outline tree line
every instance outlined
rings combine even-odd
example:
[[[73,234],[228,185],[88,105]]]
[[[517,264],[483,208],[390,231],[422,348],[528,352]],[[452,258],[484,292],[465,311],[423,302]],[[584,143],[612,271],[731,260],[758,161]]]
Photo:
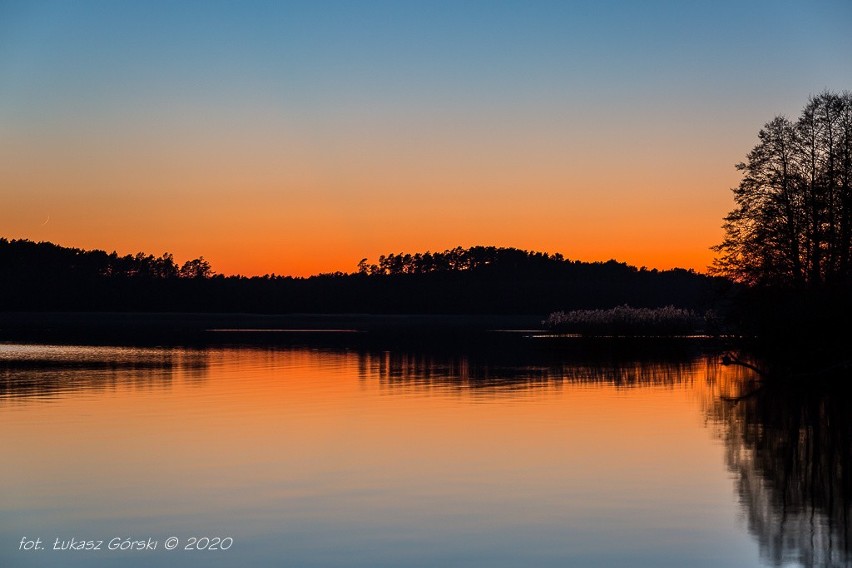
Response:
[[[365,257],[358,264],[358,273],[374,275],[413,274],[424,274],[436,272],[466,271],[470,270],[509,271],[515,270],[534,271],[545,270],[558,266],[566,260],[560,253],[533,252],[515,248],[487,246],[475,246],[468,248],[458,247],[441,252],[407,253],[380,255],[377,263],[369,264]]]
[[[119,256],[116,252],[108,253],[102,250],[87,250],[56,245],[48,242],[34,242],[27,240],[10,240],[0,237],[0,266],[7,275],[13,277],[20,277],[30,273],[45,275],[52,273],[67,275],[74,273],[91,277],[118,278],[165,279],[180,278],[210,278],[213,274],[210,263],[202,257],[186,261],[181,265],[175,262],[173,254],[167,252],[158,257],[140,252],[134,255]]]
[[[728,281],[680,269],[661,271],[638,268],[614,261],[591,263],[567,260],[560,255],[506,248],[480,246],[436,252],[386,254],[370,265],[364,258],[353,272],[321,274],[305,278],[271,275],[250,277],[217,275],[203,256],[178,266],[169,253],[158,256],[148,254],[124,255],[62,247],[56,244],[0,239],[0,310],[151,311],[175,311],[281,313],[443,313],[546,314],[553,311],[578,308],[606,308],[624,304],[648,307],[672,305],[699,310],[707,309]]]

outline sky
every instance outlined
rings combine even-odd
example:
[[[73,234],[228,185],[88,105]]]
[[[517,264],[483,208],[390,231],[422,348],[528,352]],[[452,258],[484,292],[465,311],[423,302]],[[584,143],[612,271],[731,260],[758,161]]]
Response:
[[[795,118],[813,93],[852,89],[852,2],[840,1],[441,1],[173,2],[0,0],[0,235],[118,253],[173,253],[178,262],[204,255],[219,274],[302,274],[355,270],[358,260],[392,252],[421,252],[476,245],[513,246],[588,261],[620,260],[640,267],[706,269],[722,236],[721,219],[734,207],[730,190],[741,179],[735,167],[755,144],[760,127],[779,113]]]

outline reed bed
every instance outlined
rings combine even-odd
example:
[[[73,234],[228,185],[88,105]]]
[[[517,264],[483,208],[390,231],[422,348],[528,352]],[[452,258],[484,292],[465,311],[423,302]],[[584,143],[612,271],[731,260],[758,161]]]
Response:
[[[708,320],[713,314],[698,315],[691,310],[668,306],[653,308],[636,308],[625,305],[609,309],[559,311],[550,314],[542,323],[554,332],[587,336],[622,336],[626,337],[655,336],[669,337],[702,334],[708,326]]]

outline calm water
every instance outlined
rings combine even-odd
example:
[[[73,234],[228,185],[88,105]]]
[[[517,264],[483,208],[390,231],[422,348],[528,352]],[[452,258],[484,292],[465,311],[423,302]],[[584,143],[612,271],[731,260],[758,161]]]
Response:
[[[133,348],[2,344],[0,348],[0,484],[0,566],[339,566],[343,567],[490,566],[666,567],[849,566],[849,460],[849,418],[837,418],[826,401],[805,402],[789,413],[790,401],[755,396],[734,405],[719,398],[748,389],[746,373],[702,357],[662,362],[573,362],[533,355],[515,360],[500,356],[288,347]],[[156,550],[109,551],[113,538],[157,541]],[[103,541],[100,551],[52,550],[56,541]],[[184,551],[191,537],[221,538],[220,550]],[[41,539],[44,550],[20,550],[24,540]],[[179,538],[178,550],[164,550],[168,537]]]

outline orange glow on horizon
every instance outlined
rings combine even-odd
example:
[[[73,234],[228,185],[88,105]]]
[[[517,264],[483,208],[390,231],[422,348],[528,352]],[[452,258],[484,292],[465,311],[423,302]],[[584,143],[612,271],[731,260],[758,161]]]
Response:
[[[209,261],[216,274],[252,276],[268,274],[304,277],[323,273],[356,271],[358,262],[363,258],[374,264],[382,254],[397,253],[437,252],[457,247],[486,246],[511,247],[533,251],[561,254],[571,261],[598,262],[614,260],[638,267],[663,270],[682,267],[704,273],[715,257],[709,246],[718,240],[717,235],[709,233],[703,238],[699,235],[679,243],[677,237],[672,236],[670,241],[663,235],[656,234],[638,235],[635,240],[628,240],[629,236],[615,235],[599,239],[588,238],[580,240],[595,241],[587,246],[564,244],[566,239],[546,235],[512,239],[469,239],[447,240],[414,235],[407,239],[396,237],[388,240],[388,245],[381,244],[380,239],[361,239],[365,246],[359,246],[355,243],[341,243],[336,235],[321,235],[306,247],[284,240],[270,242],[259,236],[250,241],[246,238],[240,243],[225,242],[215,238],[190,246],[172,246],[164,239],[156,239],[153,245],[145,244],[148,239],[125,239],[73,238],[25,236],[11,236],[6,238],[28,238],[35,241],[49,241],[62,246],[113,251],[120,255],[141,253],[158,255],[171,252],[178,263],[202,256]]]
[[[456,198],[454,208],[451,195],[437,195],[429,201],[417,196],[366,196],[360,206],[357,198],[319,200],[314,194],[291,199],[274,194],[234,201],[223,196],[193,203],[193,196],[107,197],[82,201],[58,197],[50,204],[27,204],[25,213],[12,219],[0,212],[8,238],[22,238],[87,249],[100,249],[121,254],[171,252],[179,262],[204,255],[217,273],[251,275],[271,274],[303,276],[335,271],[352,272],[363,257],[375,263],[380,255],[389,253],[439,251],[461,246],[499,246],[562,254],[570,260],[605,261],[612,259],[640,267],[663,269],[678,267],[704,272],[714,257],[710,247],[721,240],[721,218],[729,208],[727,192],[715,189],[725,181],[667,202],[646,198],[648,189],[614,196],[610,202],[595,201],[594,195],[581,200],[569,192],[552,192],[554,205],[507,192],[482,199]]]
[[[127,254],[171,252],[179,262],[203,255],[219,274],[307,276],[325,272],[352,272],[362,257],[374,262],[380,254],[445,250],[458,246],[499,246],[562,254],[571,260],[596,261],[614,260],[657,269],[680,267],[704,271],[714,258],[709,248],[720,241],[722,217],[733,207],[728,189],[738,183],[738,175],[731,165],[741,153],[720,139],[700,153],[680,146],[672,133],[660,132],[637,150],[629,138],[611,140],[591,130],[573,136],[530,120],[540,131],[515,139],[511,130],[500,137],[487,137],[490,122],[472,125],[470,131],[456,131],[452,125],[411,124],[423,137],[399,137],[392,121],[363,141],[356,125],[323,135],[308,126],[284,136],[258,118],[255,125],[224,139],[194,123],[195,133],[150,133],[142,126],[117,136],[123,144],[97,138],[75,146],[74,132],[51,132],[49,140],[24,139],[15,166],[0,164],[0,181],[12,190],[9,206],[0,211],[3,236]],[[608,164],[608,151],[625,156],[616,164]]]

